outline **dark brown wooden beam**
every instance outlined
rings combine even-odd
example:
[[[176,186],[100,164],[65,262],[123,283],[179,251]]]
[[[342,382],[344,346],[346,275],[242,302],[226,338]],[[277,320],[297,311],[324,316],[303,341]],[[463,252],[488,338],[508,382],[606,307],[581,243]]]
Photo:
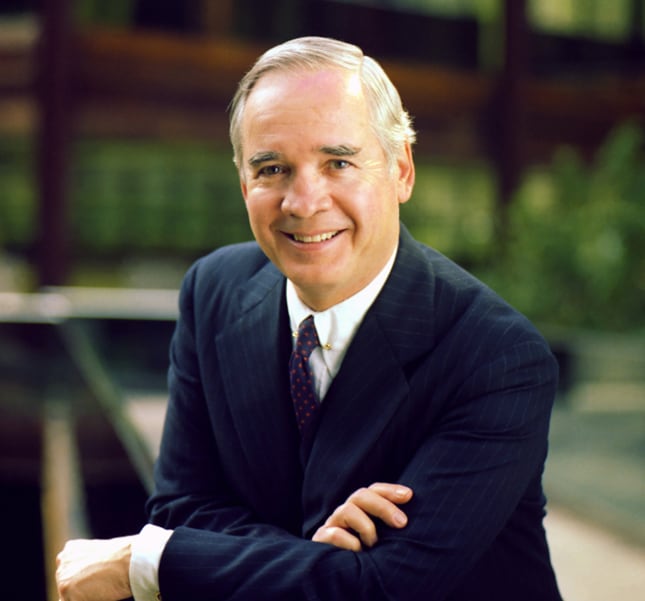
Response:
[[[196,104],[208,102],[228,103],[236,88],[237,82],[258,56],[266,47],[223,38],[214,39],[176,36],[153,33],[132,32],[109,30],[86,30],[76,33],[73,43],[76,60],[75,64],[77,85],[76,92],[82,102],[107,94],[115,94],[149,103],[183,103]]]
[[[200,21],[205,32],[218,37],[227,35],[234,30],[234,4],[233,0],[201,0],[201,17]]]
[[[227,144],[227,107],[238,81],[265,47],[235,39],[185,37],[151,33],[87,29],[73,34],[70,53],[73,60],[65,77],[75,82],[71,93],[75,110],[70,115],[71,99],[60,117],[78,136],[175,137],[205,139]],[[521,150],[524,164],[548,161],[556,147],[566,142],[590,156],[618,122],[645,115],[645,74],[627,77],[611,73],[570,79],[527,76],[514,92],[514,102],[522,105],[524,133]],[[383,60],[383,64],[396,85],[420,132],[417,152],[453,161],[491,159],[491,144],[486,140],[502,135],[497,122],[490,119],[500,82],[494,75],[435,66]],[[31,88],[29,76],[20,75],[19,63],[29,70],[27,59],[0,51],[0,73],[14,71],[12,94],[4,93],[0,82],[0,131],[16,131],[14,114],[22,114],[21,123],[29,121],[28,99]]]
[[[523,75],[519,78],[522,34],[519,30],[509,41],[507,71],[499,78],[493,75],[422,64],[412,64],[386,60],[381,61],[397,87],[419,130],[418,152],[451,160],[492,159],[495,154],[509,155],[520,165],[550,160],[553,150],[563,142],[578,147],[587,155],[591,154],[619,121],[645,115],[645,76],[629,78],[610,75],[571,79],[545,79]],[[79,134],[148,137],[194,137],[227,143],[227,107],[238,81],[265,47],[230,39],[197,39],[155,34],[91,30],[76,35],[74,46],[79,62],[77,69],[79,108],[78,120]],[[506,165],[507,173],[517,172],[515,167]],[[505,186],[512,190],[513,184],[510,178]]]
[[[69,152],[73,119],[73,110],[70,81],[71,23],[70,0],[42,0],[41,17],[42,28],[37,55],[36,83],[38,112],[37,169],[38,197],[38,235],[36,263],[39,283],[43,285],[61,284],[65,281],[69,267],[68,246],[68,202]]]
[[[498,131],[492,133],[494,137],[494,163],[496,167],[499,185],[500,216],[502,220],[499,228],[503,231],[507,230],[504,221],[505,208],[509,203],[519,183],[525,162],[524,151],[526,108],[526,95],[524,91],[528,69],[528,45],[529,35],[525,0],[505,0],[504,21],[505,42],[504,47],[504,60],[499,82],[494,110],[496,114],[494,118]]]

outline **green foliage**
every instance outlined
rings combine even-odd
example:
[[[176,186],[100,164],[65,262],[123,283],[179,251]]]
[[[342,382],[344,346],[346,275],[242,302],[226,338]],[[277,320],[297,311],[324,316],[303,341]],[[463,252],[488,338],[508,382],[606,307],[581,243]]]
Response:
[[[615,130],[598,153],[593,165],[586,165],[573,150],[564,148],[557,153],[550,170],[530,174],[514,200],[510,214],[510,240],[504,260],[485,275],[486,279],[512,303],[531,317],[543,323],[614,330],[632,330],[645,328],[645,159],[643,130],[632,124],[627,124]]]
[[[645,329],[645,168],[644,131],[629,123],[617,129],[603,145],[592,164],[584,163],[575,152],[564,147],[556,154],[551,165],[528,173],[510,208],[508,243],[500,259],[495,238],[495,181],[487,165],[449,166],[417,159],[417,185],[412,199],[402,207],[402,218],[415,237],[440,250],[482,278],[520,310],[538,323],[619,331]],[[98,263],[112,273],[118,266],[142,261],[186,263],[216,247],[252,238],[230,150],[192,142],[161,143],[157,141],[84,140],[74,147],[70,192],[70,241],[77,273]],[[26,140],[0,140],[0,249],[28,252],[36,242],[36,193],[31,144]]]
[[[125,255],[148,254],[184,256],[195,256],[218,246],[251,238],[243,202],[240,194],[238,177],[229,150],[221,151],[205,145],[190,143],[161,144],[152,142],[101,141],[84,141],[76,150],[72,197],[72,233],[76,247],[92,255]]]
[[[32,241],[35,235],[36,224],[35,189],[35,180],[32,175],[32,158],[33,154],[31,145],[26,138],[0,138],[0,248],[4,240],[12,245],[16,244],[21,245]]]
[[[77,22],[81,24],[98,24],[123,27],[130,25],[135,4],[133,0],[112,0],[108,2],[104,2],[99,0],[76,0],[73,4],[74,15]]]
[[[401,218],[414,237],[446,254],[463,265],[472,268],[486,262],[493,246],[494,230],[494,215],[493,200],[494,182],[491,171],[483,165],[463,166],[438,165],[418,158],[416,162],[416,183],[413,196],[401,209]]]

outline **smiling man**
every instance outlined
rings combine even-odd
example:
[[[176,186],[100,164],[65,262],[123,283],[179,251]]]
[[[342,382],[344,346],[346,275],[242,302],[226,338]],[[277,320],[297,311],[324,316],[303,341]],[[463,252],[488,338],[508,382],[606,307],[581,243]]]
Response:
[[[368,104],[357,72],[328,68],[309,72],[301,70],[269,72],[258,82],[247,100],[241,125],[241,154],[238,158],[244,196],[253,233],[261,248],[278,269],[293,283],[301,300],[315,311],[322,311],[354,295],[372,281],[394,253],[399,238],[399,204],[409,200],[414,180],[414,171],[409,142],[401,144],[395,156],[388,157],[375,134]]]
[[[268,50],[243,79],[231,106],[231,141],[255,242],[222,248],[197,262],[186,276],[181,292],[180,315],[172,342],[167,416],[155,477],[156,488],[147,506],[150,522],[137,534],[107,541],[71,541],[59,555],[58,580],[61,600],[115,601],[132,595],[139,601],[161,597],[166,601],[229,600],[344,600],[559,601],[542,522],[545,503],[541,482],[558,368],[545,342],[528,321],[472,276],[435,251],[413,240],[399,220],[399,206],[410,199],[414,183],[413,129],[396,90],[379,65],[354,46],[325,38],[300,38]]]

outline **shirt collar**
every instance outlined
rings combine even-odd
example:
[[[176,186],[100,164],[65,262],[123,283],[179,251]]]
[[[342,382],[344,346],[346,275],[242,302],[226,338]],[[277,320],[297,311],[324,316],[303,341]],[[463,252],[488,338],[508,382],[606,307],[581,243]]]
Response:
[[[296,332],[301,321],[312,314],[323,352],[323,357],[332,375],[336,375],[346,351],[366,313],[380,292],[392,268],[396,255],[396,247],[393,253],[385,265],[373,280],[361,290],[349,298],[321,312],[314,311],[301,301],[292,282],[287,279],[286,292],[286,299],[292,333]]]

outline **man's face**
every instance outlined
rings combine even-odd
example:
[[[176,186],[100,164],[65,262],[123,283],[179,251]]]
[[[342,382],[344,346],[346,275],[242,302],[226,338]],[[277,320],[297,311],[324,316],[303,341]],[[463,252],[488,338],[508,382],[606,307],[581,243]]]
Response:
[[[343,70],[330,69],[321,71],[271,72],[261,78],[247,100],[242,122],[241,186],[254,236],[267,256],[294,284],[301,299],[314,310],[323,310],[351,296],[370,282],[387,262],[397,243],[399,231],[399,204],[408,200],[414,180],[414,169],[408,145],[391,167],[370,125],[369,113],[358,76]]]

